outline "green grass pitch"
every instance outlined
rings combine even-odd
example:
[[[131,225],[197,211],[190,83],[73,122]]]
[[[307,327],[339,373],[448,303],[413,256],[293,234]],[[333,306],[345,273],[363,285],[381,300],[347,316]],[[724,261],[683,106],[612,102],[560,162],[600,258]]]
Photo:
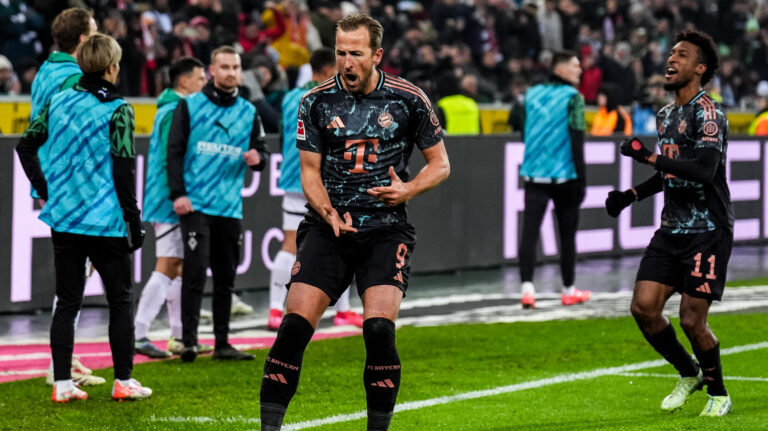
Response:
[[[756,430],[768,428],[768,366],[768,347],[722,356],[727,387],[734,401],[734,412],[723,418],[698,418],[707,398],[701,391],[694,394],[682,410],[671,414],[659,409],[660,400],[676,385],[673,377],[605,375],[531,387],[526,389],[422,407],[396,413],[390,430],[567,430],[578,429],[617,430]],[[403,379],[398,401],[399,405],[552,378],[570,378],[581,372],[657,360],[659,356],[646,343],[631,318],[407,328],[397,330],[398,346],[403,366]],[[111,384],[88,388],[89,400],[60,405],[50,402],[51,390],[41,378],[0,384],[0,429],[18,430],[79,429],[259,430],[258,403],[261,372],[266,350],[258,350],[256,361],[233,363],[214,362],[204,355],[190,365],[177,360],[137,365],[133,375],[156,392],[149,401],[118,403],[109,400]],[[365,412],[365,396],[362,384],[363,344],[360,336],[311,343],[306,353],[300,387],[287,413],[284,429],[365,430],[365,418],[341,421],[307,429],[303,422]],[[721,340],[722,349],[768,341],[768,317],[764,314],[719,314],[710,316],[710,325]],[[637,373],[672,375],[675,371],[668,365],[631,371]],[[111,381],[111,370],[100,370],[96,373]],[[729,376],[760,378],[764,380],[729,380]],[[689,347],[675,319],[679,339]]]

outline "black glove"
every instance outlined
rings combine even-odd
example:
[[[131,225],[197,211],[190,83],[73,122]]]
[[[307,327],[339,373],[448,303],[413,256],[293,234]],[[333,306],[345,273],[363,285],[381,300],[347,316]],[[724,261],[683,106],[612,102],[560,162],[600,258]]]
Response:
[[[630,189],[622,192],[616,190],[609,192],[608,196],[605,202],[607,213],[612,217],[617,217],[623,209],[631,205],[636,199],[635,193]]]
[[[644,146],[643,142],[636,137],[632,137],[624,140],[620,146],[620,151],[622,155],[631,157],[641,163],[648,164],[648,159],[653,153]]]
[[[146,233],[144,228],[140,219],[130,221],[126,221],[126,225],[128,232],[128,244],[130,252],[135,251],[142,247]]]

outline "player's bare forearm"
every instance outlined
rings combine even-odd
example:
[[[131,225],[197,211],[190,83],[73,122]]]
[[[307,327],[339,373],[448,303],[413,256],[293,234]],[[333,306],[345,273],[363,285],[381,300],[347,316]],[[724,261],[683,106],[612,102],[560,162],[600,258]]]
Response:
[[[322,181],[321,172],[321,154],[301,150],[300,153],[301,178],[302,188],[309,204],[320,214],[323,214],[323,207],[331,205],[330,199]]]
[[[426,166],[410,181],[407,183],[411,189],[411,194],[410,199],[435,187],[449,177],[450,173],[450,164],[444,143],[441,140],[439,143],[421,152],[426,160]]]

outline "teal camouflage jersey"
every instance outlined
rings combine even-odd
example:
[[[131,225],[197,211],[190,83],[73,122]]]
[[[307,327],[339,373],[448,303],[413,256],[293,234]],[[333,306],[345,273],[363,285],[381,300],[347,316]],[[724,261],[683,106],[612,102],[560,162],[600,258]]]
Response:
[[[694,159],[696,150],[704,148],[712,148],[722,153],[722,157],[714,178],[711,183],[704,184],[675,177],[674,175],[662,172],[664,196],[661,229],[674,234],[685,234],[706,232],[722,227],[733,229],[734,215],[728,186],[726,180],[726,155],[728,143],[728,120],[721,106],[710,97],[703,90],[689,102],[681,106],[667,105],[657,113],[658,146],[662,155],[672,159]]]
[[[407,221],[405,204],[392,208],[365,192],[370,188],[391,185],[390,166],[403,181],[409,180],[408,162],[414,146],[423,151],[441,142],[443,133],[431,103],[420,89],[404,79],[379,71],[379,81],[374,91],[366,95],[353,94],[344,90],[338,76],[325,81],[306,94],[301,103],[297,128],[297,145],[300,150],[322,154],[322,179],[332,205],[340,214],[349,211],[353,219],[353,225],[360,231]],[[319,217],[314,211],[310,211],[308,217]]]

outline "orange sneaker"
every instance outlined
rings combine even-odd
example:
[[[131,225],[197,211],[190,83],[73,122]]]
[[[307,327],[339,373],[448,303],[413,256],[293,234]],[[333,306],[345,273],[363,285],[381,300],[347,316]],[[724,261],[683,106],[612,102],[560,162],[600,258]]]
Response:
[[[522,306],[525,309],[535,308],[535,295],[532,293],[528,292],[523,295],[523,296],[521,300]]]
[[[57,386],[58,385],[54,384],[52,396],[52,401],[56,403],[66,403],[73,400],[85,400],[88,398],[88,394],[77,387],[72,383],[72,389],[67,391],[61,392],[57,391]]]
[[[149,398],[153,392],[150,388],[144,387],[136,379],[130,379],[128,384],[124,385],[117,380],[114,381],[112,392],[112,399],[117,401],[130,400],[136,400]]]
[[[343,312],[337,312],[334,318],[334,325],[336,326],[353,325],[361,328],[363,325],[363,316],[351,310]]]
[[[277,331],[281,324],[283,318],[283,314],[282,310],[276,309],[270,309],[268,321],[267,326],[268,330]]]
[[[589,300],[591,296],[591,292],[588,290],[579,290],[574,288],[574,294],[570,295],[563,293],[561,299],[562,305],[566,306],[580,304],[585,302]]]

